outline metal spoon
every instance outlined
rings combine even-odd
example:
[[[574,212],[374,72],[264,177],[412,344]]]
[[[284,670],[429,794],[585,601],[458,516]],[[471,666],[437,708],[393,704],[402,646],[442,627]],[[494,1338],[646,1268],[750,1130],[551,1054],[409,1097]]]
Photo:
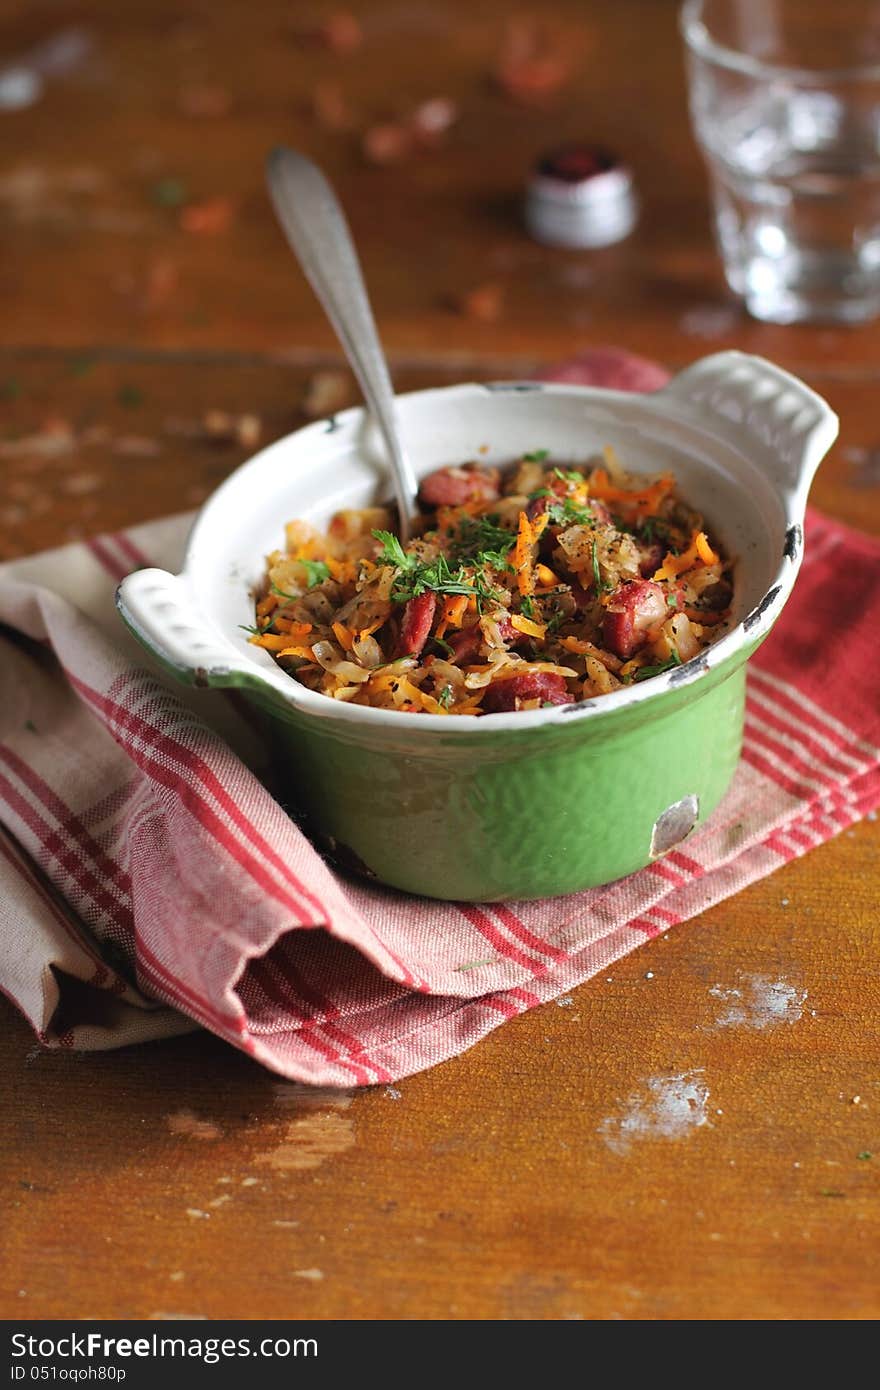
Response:
[[[409,539],[418,485],[398,433],[394,411],[394,395],[386,361],[381,347],[359,262],[341,205],[325,176],[315,164],[290,148],[276,147],[267,159],[267,181],[276,214],[307,278],[332,323],[385,442],[392,465],[395,494],[400,514],[400,533],[404,544]]]

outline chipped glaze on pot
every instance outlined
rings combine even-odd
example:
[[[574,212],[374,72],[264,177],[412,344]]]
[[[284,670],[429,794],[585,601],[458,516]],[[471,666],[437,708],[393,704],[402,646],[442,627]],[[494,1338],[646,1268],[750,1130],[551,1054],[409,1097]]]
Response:
[[[668,852],[715,808],[734,773],[742,737],[746,661],[772,627],[791,591],[801,560],[804,509],[812,475],[837,433],[837,419],[822,400],[793,377],[763,360],[730,351],[701,360],[651,396],[535,382],[467,385],[414,393],[396,400],[401,428],[419,475],[470,458],[500,464],[539,447],[564,463],[584,463],[609,443],[634,472],[674,471],[681,496],[698,508],[736,561],[733,630],[680,668],[604,697],[553,709],[465,718],[405,714],[335,702],[294,682],[238,628],[252,621],[252,592],[263,576],[264,556],[282,543],[284,522],[298,516],[323,525],[338,507],[373,505],[389,493],[374,433],[362,410],[351,410],[280,440],[236,471],[206,503],[194,525],[181,575],[143,569],[122,582],[117,601],[131,630],[178,679],[201,686],[237,686],[261,709],[288,772],[290,792],[314,833],[349,863],[405,891],[461,900],[542,897],[608,882]]]

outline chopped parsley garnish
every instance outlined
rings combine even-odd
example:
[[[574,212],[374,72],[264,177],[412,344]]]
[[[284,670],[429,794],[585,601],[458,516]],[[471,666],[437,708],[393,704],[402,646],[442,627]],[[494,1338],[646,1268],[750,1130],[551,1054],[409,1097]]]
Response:
[[[637,533],[640,539],[649,544],[659,539],[666,539],[669,534],[669,524],[663,518],[652,516],[646,518],[640,522],[637,528]]]
[[[544,449],[533,450],[532,452],[522,455],[522,461],[537,463],[543,462],[549,457],[549,449]]]
[[[479,566],[489,565],[493,568],[502,570],[508,567],[507,555],[514,545],[516,537],[510,530],[499,524],[497,515],[490,514],[477,517],[466,517],[459,523],[454,542],[454,555],[461,560],[467,560]]]
[[[579,484],[584,482],[584,478],[583,474],[575,470],[563,470],[559,468],[554,468],[554,473],[560,480],[572,482]]]
[[[330,570],[325,562],[301,559],[296,562],[306,568],[307,576],[307,588],[311,589],[330,577]],[[271,592],[282,598],[295,601],[302,596],[286,591],[273,582],[269,585]]]
[[[264,629],[252,625],[242,624],[238,624],[239,628],[252,635],[261,635]]]
[[[436,698],[438,702],[444,709],[448,709],[451,705],[453,700],[453,690],[451,684],[446,684],[438,694]]]
[[[377,558],[378,563],[393,566],[398,572],[392,585],[391,598],[400,603],[429,591],[439,594],[475,596],[480,602],[496,596],[494,591],[478,573],[469,576],[462,563],[452,566],[446,556],[442,554],[429,561],[420,560],[419,556],[405,552],[398,538],[389,532],[373,531],[374,537],[382,542],[383,548]]]
[[[597,542],[593,540],[591,549],[592,559],[592,568],[594,581],[597,594],[602,593],[606,586],[602,578],[598,557]]]
[[[527,595],[522,597],[520,605],[522,613],[530,619],[534,619],[535,615],[535,609],[533,599]]]
[[[666,602],[669,607],[677,609],[679,605],[679,595],[676,591],[671,593],[667,594]]]
[[[308,560],[303,559],[298,562],[307,570],[307,586],[310,590],[330,577],[330,571],[328,566],[325,562]]]
[[[552,502],[546,509],[550,524],[566,526],[583,525],[591,525],[595,520],[595,516],[589,505],[580,505],[569,496]]]
[[[380,530],[373,530],[371,534],[382,543],[383,548],[377,558],[378,562],[394,566],[403,570],[407,569],[413,561],[414,557],[407,555],[398,537],[391,532]]]
[[[432,640],[447,656],[454,657],[454,650],[451,645],[442,638],[438,637],[435,635]]]
[[[401,602],[429,591],[439,594],[490,597],[493,591],[476,575],[470,578],[462,564],[453,568],[445,556],[441,555],[431,562],[416,562],[405,574],[395,581],[391,597]]]
[[[681,659],[677,652],[673,651],[665,661],[658,664],[642,667],[635,672],[634,678],[636,682],[656,676],[682,664]]]

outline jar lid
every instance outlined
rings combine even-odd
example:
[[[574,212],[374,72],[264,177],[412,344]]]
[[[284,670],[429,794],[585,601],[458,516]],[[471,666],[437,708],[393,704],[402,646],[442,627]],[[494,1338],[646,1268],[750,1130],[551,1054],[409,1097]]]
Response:
[[[606,148],[575,142],[550,152],[539,160],[529,181],[525,209],[527,229],[535,239],[547,245],[577,248],[596,248],[609,245],[627,236],[634,228],[637,216],[637,206],[631,170]]]

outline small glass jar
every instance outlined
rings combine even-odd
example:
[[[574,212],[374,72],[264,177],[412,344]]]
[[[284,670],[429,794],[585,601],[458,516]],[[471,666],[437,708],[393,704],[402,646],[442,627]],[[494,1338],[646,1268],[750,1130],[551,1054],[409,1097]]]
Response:
[[[539,160],[529,181],[525,209],[526,227],[534,239],[549,246],[587,249],[608,246],[628,236],[635,226],[638,211],[631,170],[606,148],[573,142],[550,152]]]

